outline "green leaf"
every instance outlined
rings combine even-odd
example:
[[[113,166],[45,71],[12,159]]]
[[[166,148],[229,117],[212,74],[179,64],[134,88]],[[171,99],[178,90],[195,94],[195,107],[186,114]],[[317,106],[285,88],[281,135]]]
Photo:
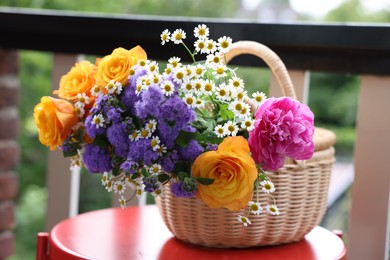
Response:
[[[77,155],[78,151],[77,153],[77,149],[69,151],[63,151],[63,156],[66,157],[71,157]]]
[[[213,183],[215,179],[207,178],[200,177],[196,179],[198,180],[196,181],[200,181],[198,182],[204,185],[209,185]]]
[[[267,176],[263,171],[259,176],[262,182],[263,181],[266,179]]]
[[[181,181],[182,181],[186,178],[184,177],[187,177],[190,175],[188,173],[183,171],[179,171],[177,174],[178,179]]]
[[[219,116],[224,120],[228,120],[234,118],[234,116],[233,112],[228,109],[228,104],[224,104],[226,103],[222,104],[219,104]]]
[[[167,182],[170,178],[171,177],[167,174],[159,174],[158,177],[158,181],[162,183],[163,183]]]
[[[179,146],[180,147],[187,147],[190,141],[194,139],[195,137],[195,133],[188,132],[184,131],[180,131],[179,135],[178,136],[175,141],[175,144]]]
[[[110,144],[106,136],[102,135],[98,135],[98,137],[97,135],[93,141],[93,144],[103,148],[107,147]]]

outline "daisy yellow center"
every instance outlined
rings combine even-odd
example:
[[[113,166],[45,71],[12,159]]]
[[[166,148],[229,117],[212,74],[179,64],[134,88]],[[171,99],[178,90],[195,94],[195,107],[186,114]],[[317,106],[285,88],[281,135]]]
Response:
[[[228,128],[229,131],[232,132],[236,129],[235,128],[233,125],[229,125]]]
[[[219,134],[223,134],[223,132],[224,132],[222,128],[220,128],[217,130]]]
[[[159,172],[159,168],[157,167],[155,167],[151,170],[155,173],[158,173]]]
[[[98,93],[100,90],[98,86],[96,86],[93,88],[93,92]]]
[[[162,40],[165,41],[168,39],[168,35],[167,34],[163,34],[162,36]]]
[[[247,223],[247,218],[243,217],[241,217],[241,221],[244,223]]]
[[[237,99],[242,99],[243,97],[243,93],[241,92],[237,94]]]
[[[202,49],[206,46],[205,45],[204,42],[199,42],[198,45],[199,48]]]
[[[137,194],[140,195],[142,194],[142,190],[138,189],[137,190]]]
[[[234,81],[233,84],[233,86],[237,88],[238,86],[239,88],[240,84],[238,81]]]
[[[148,136],[148,134],[149,134],[147,130],[142,130],[141,132],[141,136],[144,138]]]
[[[217,68],[216,72],[218,72],[216,73],[220,75],[223,74],[225,70],[221,67],[220,67],[218,68]]]
[[[209,43],[207,46],[207,49],[212,50],[214,48],[214,44],[213,43]]]
[[[196,90],[200,90],[202,86],[200,83],[196,83],[195,88]]]
[[[76,107],[75,108],[75,112],[76,114],[80,114],[81,112],[80,108]]]
[[[110,181],[107,182],[107,187],[110,188],[112,184],[112,182]]]
[[[142,87],[141,85],[137,85],[136,88],[136,92],[140,93],[139,92],[141,91]]]
[[[272,190],[270,189],[272,188],[270,184],[268,184],[268,183],[264,185],[264,188],[268,190]]]
[[[229,43],[226,41],[224,41],[221,43],[221,47],[225,49],[229,46]]]
[[[201,28],[198,30],[198,35],[200,36],[204,36],[206,33],[205,29]]]
[[[205,84],[205,90],[209,92],[210,91],[212,90],[212,85],[210,84]]]
[[[169,67],[165,69],[165,73],[168,74],[172,73],[171,72],[171,69]],[[173,66],[173,65],[172,64],[172,66]]]
[[[183,72],[182,72],[178,72],[176,75],[177,78],[181,80],[182,78],[183,80],[184,74]]]
[[[259,210],[258,205],[254,204],[251,205],[251,210],[254,211],[258,211]]]
[[[186,69],[187,76],[191,75],[192,73],[191,69],[187,68]]]
[[[131,76],[133,76],[135,74],[135,70],[134,69],[130,69],[129,74]]]
[[[201,75],[203,71],[203,69],[201,68],[197,68],[195,72],[197,75]]]
[[[190,105],[193,104],[194,101],[192,97],[188,97],[187,99],[186,97],[186,103]]]
[[[157,69],[156,68],[153,64],[152,67],[151,65],[149,69],[152,73],[153,72]]]
[[[123,188],[122,184],[118,184],[117,187],[118,192],[119,191],[123,189]]]
[[[185,90],[189,90],[188,91],[192,89],[192,84],[191,83],[187,83],[185,87],[187,89]]]
[[[84,97],[80,97],[79,100],[80,102],[84,103],[85,102],[85,98]]]
[[[270,207],[270,211],[275,212],[276,212],[276,209],[274,207]]]
[[[252,123],[250,121],[246,121],[245,124],[246,127],[248,127],[252,126]]]
[[[97,117],[96,117],[93,119],[95,124],[99,124],[101,122],[99,118]]]
[[[156,195],[159,195],[163,192],[159,189],[157,189],[155,192]]]
[[[167,92],[170,92],[172,89],[170,85],[168,84],[164,86],[164,90]]]
[[[218,56],[214,56],[213,61],[215,63],[219,63],[220,62],[220,58]]]
[[[139,62],[140,66],[145,66],[146,65],[146,61],[144,60],[142,60]]]
[[[260,96],[256,96],[255,100],[258,102],[261,102],[263,98]]]
[[[182,39],[182,34],[179,33],[175,35],[175,40],[179,40],[178,41]]]
[[[110,85],[109,83],[107,87],[109,90],[112,89],[114,86],[114,84],[110,83]]]
[[[158,144],[157,140],[153,139],[151,142],[151,146],[154,147]]]
[[[103,183],[104,182],[107,180],[107,176],[103,176],[102,179]]]
[[[243,107],[241,111],[241,114],[246,114],[247,112],[247,108]]]
[[[153,78],[153,83],[156,84],[159,82],[159,79],[156,77]]]
[[[242,108],[242,104],[238,103],[235,105],[235,109],[238,111],[241,111],[243,107]]]
[[[149,123],[148,127],[149,129],[153,129],[154,128],[154,124],[153,123]]]
[[[222,88],[219,92],[219,93],[221,96],[225,96],[226,95],[226,91],[223,89]]]
[[[130,135],[135,139],[136,138],[138,134],[135,132],[134,132]]]

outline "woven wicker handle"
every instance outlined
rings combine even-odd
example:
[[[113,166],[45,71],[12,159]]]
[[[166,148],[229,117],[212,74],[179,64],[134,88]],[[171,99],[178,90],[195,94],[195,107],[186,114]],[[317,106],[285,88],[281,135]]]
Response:
[[[297,97],[290,77],[286,68],[284,64],[276,53],[266,46],[257,42],[251,41],[239,41],[232,44],[232,48],[230,50],[226,55],[226,61],[227,63],[235,57],[242,54],[250,54],[258,57],[262,59],[269,67],[273,73],[276,78],[284,96],[293,97],[291,98],[297,99]]]

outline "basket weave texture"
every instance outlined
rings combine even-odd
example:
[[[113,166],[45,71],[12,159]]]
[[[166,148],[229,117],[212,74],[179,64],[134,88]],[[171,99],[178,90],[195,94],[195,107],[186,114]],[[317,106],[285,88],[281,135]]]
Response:
[[[316,126],[314,136],[315,152],[311,159],[304,161],[295,161],[287,158],[284,166],[276,172],[266,172],[275,185],[277,191],[273,193],[280,211],[280,215],[272,216],[264,212],[259,215],[250,215],[252,224],[246,227],[236,219],[238,215],[245,215],[247,209],[235,212],[222,208],[210,208],[197,198],[182,198],[174,197],[168,185],[163,194],[155,199],[164,222],[168,228],[178,239],[192,243],[212,247],[234,247],[238,248],[281,244],[299,241],[316,226],[320,223],[326,211],[329,183],[333,165],[335,152],[333,147],[336,138],[333,132]],[[284,95],[296,98],[295,92],[286,68],[277,55],[267,47],[257,42],[244,41],[235,43],[227,56],[228,61],[240,54],[250,54],[258,56],[265,61],[277,79]],[[262,205],[273,204],[272,198],[259,190],[254,192],[253,200],[258,200]]]

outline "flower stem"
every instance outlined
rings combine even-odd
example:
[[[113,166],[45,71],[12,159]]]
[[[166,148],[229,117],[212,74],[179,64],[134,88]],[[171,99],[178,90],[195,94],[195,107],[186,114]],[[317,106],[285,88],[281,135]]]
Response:
[[[190,51],[190,50],[184,42],[182,42],[182,44],[188,52],[190,55],[194,63],[196,63],[195,54]]]

